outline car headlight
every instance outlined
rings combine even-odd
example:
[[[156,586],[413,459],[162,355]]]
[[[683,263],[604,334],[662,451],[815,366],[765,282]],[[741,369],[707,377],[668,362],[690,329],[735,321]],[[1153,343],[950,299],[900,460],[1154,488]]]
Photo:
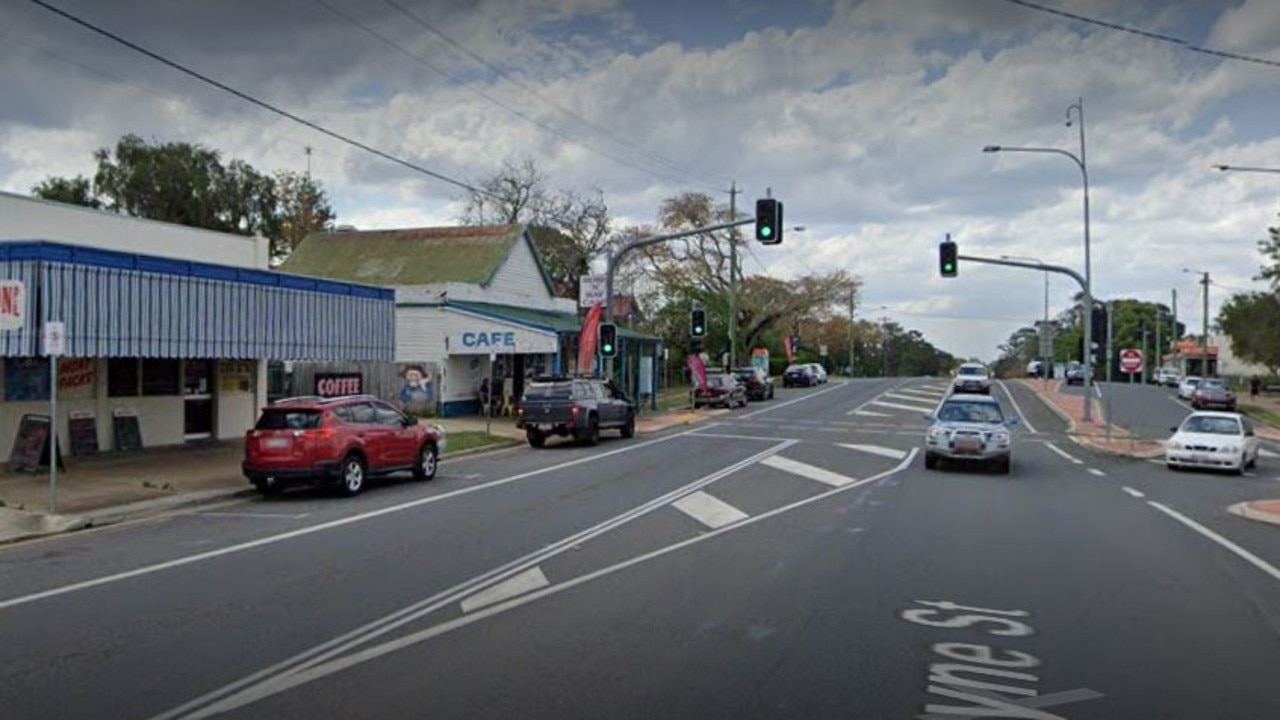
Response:
[[[1170,441],[1168,444],[1168,449],[1179,450],[1183,449],[1182,443],[1177,441]]]
[[[993,438],[997,445],[1008,445],[1011,440],[1011,436],[1007,433],[1001,432],[993,434]]]
[[[1234,445],[1227,445],[1220,448],[1220,453],[1230,454],[1234,454],[1239,451],[1239,447]]]
[[[945,428],[931,427],[928,432],[928,437],[931,439],[936,439],[947,436],[947,431]]]

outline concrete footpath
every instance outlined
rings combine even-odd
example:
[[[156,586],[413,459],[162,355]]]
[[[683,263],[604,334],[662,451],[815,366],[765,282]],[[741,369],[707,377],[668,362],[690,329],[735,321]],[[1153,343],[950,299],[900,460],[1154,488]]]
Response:
[[[1059,382],[1030,379],[1005,381],[1022,384],[1040,396],[1043,401],[1066,421],[1068,436],[1078,444],[1101,452],[1140,458],[1158,458],[1164,455],[1164,442],[1136,437],[1125,429],[1113,426],[1108,435],[1102,403],[1095,403],[1092,423],[1083,420],[1083,399],[1081,395],[1061,392]],[[1225,510],[1230,513],[1254,521],[1280,526],[1280,499],[1264,499],[1235,504]],[[1256,432],[1259,437],[1280,442],[1280,429],[1255,419]],[[1280,416],[1280,401],[1267,398],[1253,398],[1248,402],[1265,407]]]
[[[0,471],[0,544],[47,535],[157,516],[178,510],[255,495],[255,491],[241,473],[243,440],[232,440],[201,445],[158,448],[127,454],[110,453],[88,458],[64,458],[68,468],[59,470],[56,477],[56,512],[49,512],[50,486],[48,470],[44,468],[37,474]],[[697,422],[727,412],[706,409],[645,415],[637,420],[637,434],[653,433],[673,426]],[[443,462],[460,455],[519,446],[525,437],[510,418],[493,418],[488,425],[495,444],[463,453],[451,452],[446,445]],[[486,432],[484,417],[431,419],[446,429],[446,436],[462,432]]]

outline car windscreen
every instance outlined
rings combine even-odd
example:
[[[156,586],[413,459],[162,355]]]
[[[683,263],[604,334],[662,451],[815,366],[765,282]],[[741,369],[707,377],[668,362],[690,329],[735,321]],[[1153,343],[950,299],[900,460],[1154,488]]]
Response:
[[[266,408],[255,425],[256,430],[313,429],[319,427],[322,414],[317,410],[281,409]]]
[[[937,416],[940,421],[953,422],[1002,423],[1003,419],[1000,407],[992,403],[953,401],[945,403],[939,410]]]
[[[962,367],[958,370],[960,375],[985,375],[985,369],[980,367]]]
[[[810,371],[810,368],[808,366],[800,365],[792,365],[787,367],[785,371],[787,373],[805,373]]]
[[[1198,389],[1213,389],[1226,390],[1226,382],[1220,379],[1205,379],[1198,385]]]
[[[524,396],[527,399],[539,400],[548,399],[568,399],[572,397],[572,390],[573,386],[572,382],[553,382],[551,383],[535,383],[530,385],[525,389]]]
[[[1232,435],[1239,435],[1241,432],[1239,423],[1235,418],[1225,417],[1192,416],[1185,421],[1181,429],[1183,432],[1194,433]]]

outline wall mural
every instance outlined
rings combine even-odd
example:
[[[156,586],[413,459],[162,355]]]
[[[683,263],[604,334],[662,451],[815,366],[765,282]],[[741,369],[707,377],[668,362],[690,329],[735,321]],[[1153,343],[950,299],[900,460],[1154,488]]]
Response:
[[[423,417],[434,417],[437,413],[437,389],[438,368],[435,363],[417,363],[402,365],[400,372],[402,383],[397,397],[400,408],[408,414]]]

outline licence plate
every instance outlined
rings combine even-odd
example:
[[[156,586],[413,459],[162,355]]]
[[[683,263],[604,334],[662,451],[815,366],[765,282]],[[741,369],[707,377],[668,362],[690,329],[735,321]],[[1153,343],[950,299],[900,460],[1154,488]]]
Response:
[[[264,439],[263,443],[263,447],[267,449],[282,449],[290,447],[291,443],[290,439],[286,437],[272,437]]]
[[[981,441],[973,438],[956,439],[955,446],[955,450],[960,453],[972,454],[980,452],[981,448]]]

